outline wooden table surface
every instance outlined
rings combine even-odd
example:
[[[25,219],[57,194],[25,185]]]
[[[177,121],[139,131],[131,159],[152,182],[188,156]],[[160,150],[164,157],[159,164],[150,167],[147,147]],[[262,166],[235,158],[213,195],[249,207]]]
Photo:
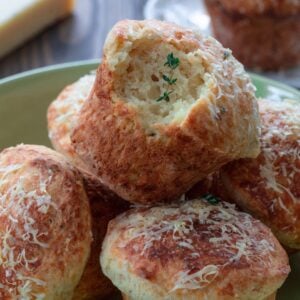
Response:
[[[77,0],[74,15],[50,27],[29,41],[0,60],[0,79],[13,74],[39,67],[67,62],[96,58],[101,58],[102,46],[108,32],[117,21],[123,19],[143,19],[143,10],[146,0]]]

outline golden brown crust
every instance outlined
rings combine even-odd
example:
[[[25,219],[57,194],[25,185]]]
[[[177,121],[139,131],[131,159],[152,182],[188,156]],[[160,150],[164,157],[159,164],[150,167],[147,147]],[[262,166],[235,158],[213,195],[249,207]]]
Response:
[[[240,160],[225,166],[221,173],[221,179],[225,187],[233,200],[240,206],[260,219],[272,229],[274,233],[283,245],[293,249],[300,249],[300,147],[300,104],[296,101],[287,101],[279,102],[268,100],[260,100],[259,103],[262,122],[262,135],[261,139],[262,147],[262,151],[257,159]]]
[[[157,202],[174,200],[189,189],[192,185],[229,161],[238,157],[256,157],[259,151],[258,136],[258,120],[257,105],[252,84],[240,64],[217,42],[211,38],[205,38],[173,24],[156,21],[127,21],[120,22],[113,28],[106,41],[103,60],[98,70],[93,93],[81,110],[77,125],[71,136],[75,150],[103,181],[107,185],[123,198],[132,202]],[[152,47],[169,47],[181,55],[186,55],[197,52],[202,60],[206,72],[204,76],[206,85],[202,96],[191,107],[181,122],[157,123],[150,125],[150,129],[144,125],[144,116],[139,108],[117,94],[117,87],[126,74],[119,77],[119,69],[123,68],[123,57],[129,57],[132,49],[133,57],[136,49],[141,49],[142,42],[146,48],[143,55],[151,58]]]
[[[275,292],[282,284],[290,271],[287,255],[269,229],[246,213],[238,212],[233,205],[224,202],[214,205],[208,204],[205,200],[201,199],[173,205],[150,208],[139,208],[126,212],[110,222],[106,238],[104,242],[100,261],[104,272],[122,292],[130,299],[237,299],[264,299]]]
[[[76,121],[77,116],[83,104],[86,100],[91,91],[95,78],[95,74],[90,74],[82,77],[72,84],[65,87],[51,104],[48,109],[47,114],[49,138],[55,150],[65,155],[73,164],[82,169],[86,169],[87,167],[74,150],[71,144],[70,135],[72,129]]]
[[[265,14],[269,14],[281,16],[290,15],[295,15],[300,13],[300,0],[216,0],[221,3],[224,8],[229,12],[236,13],[248,16],[258,15]]]
[[[1,233],[0,246],[1,259],[0,274],[0,293],[1,299],[32,299],[38,296],[43,299],[71,299],[75,288],[81,276],[90,251],[91,235],[91,227],[90,210],[86,194],[83,187],[80,173],[65,160],[63,156],[45,147],[28,145],[19,145],[19,146],[3,150],[0,154],[0,229]]]
[[[216,1],[207,0],[206,2],[209,14],[211,15],[212,25],[214,35],[224,46],[229,48],[233,51],[233,55],[247,67],[262,70],[275,70],[293,67],[300,63],[300,44],[299,40],[300,32],[300,14],[282,17],[268,15],[250,16],[239,16],[233,15],[224,10],[220,4]]]

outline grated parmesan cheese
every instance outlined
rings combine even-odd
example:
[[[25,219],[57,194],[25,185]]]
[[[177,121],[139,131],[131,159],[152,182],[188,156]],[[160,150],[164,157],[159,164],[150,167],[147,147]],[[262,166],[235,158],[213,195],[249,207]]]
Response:
[[[267,189],[274,192],[273,206],[280,207],[287,215],[292,216],[291,222],[297,222],[297,218],[291,215],[294,211],[290,209],[289,202],[295,204],[299,203],[299,195],[292,193],[293,186],[297,186],[297,177],[300,173],[300,169],[296,166],[300,164],[300,107],[299,103],[289,100],[282,101],[260,100],[260,104],[262,123],[262,134],[261,141],[262,151],[261,155],[263,159],[259,166],[260,174],[261,178]]]
[[[119,247],[126,249],[131,248],[135,251],[134,256],[147,257],[163,247],[168,247],[170,255],[175,255],[176,265],[180,264],[177,259],[181,260],[176,251],[184,251],[184,259],[193,261],[193,269],[182,266],[173,277],[173,286],[169,289],[170,293],[180,289],[200,289],[204,288],[214,281],[223,269],[240,261],[251,263],[255,262],[263,266],[271,266],[271,259],[269,254],[275,250],[273,242],[265,239],[258,226],[253,225],[257,222],[250,215],[237,211],[233,204],[222,202],[216,205],[210,205],[204,200],[195,200],[184,203],[161,207],[149,208],[145,214],[145,208],[136,209],[132,218],[127,216],[122,218],[122,228],[126,228],[124,237],[120,240]],[[201,258],[208,255],[219,257],[220,263],[216,264],[209,263],[202,265]]]
[[[52,179],[50,170],[50,176],[45,179],[42,175],[33,172],[32,177],[38,178],[38,189],[29,185],[27,179],[22,175],[22,169],[25,165],[19,164],[0,167],[0,221],[5,222],[5,231],[3,227],[0,237],[0,271],[4,270],[5,277],[3,277],[0,287],[0,299],[8,295],[13,299],[24,300],[40,299],[39,300],[45,299],[45,294],[34,292],[37,286],[45,286],[45,282],[37,277],[29,277],[27,274],[34,272],[34,266],[38,261],[43,252],[39,250],[28,252],[21,245],[25,242],[32,245],[33,249],[47,248],[48,244],[41,239],[49,233],[45,232],[40,232],[36,226],[35,218],[38,216],[32,212],[35,211],[42,215],[47,214],[51,208],[57,209],[46,189],[47,185]],[[21,175],[17,175],[19,171]]]

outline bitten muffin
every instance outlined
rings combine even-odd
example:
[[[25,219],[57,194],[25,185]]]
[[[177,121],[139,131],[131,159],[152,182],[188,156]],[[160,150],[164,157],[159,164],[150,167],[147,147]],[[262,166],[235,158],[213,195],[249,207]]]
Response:
[[[82,77],[72,84],[64,88],[56,98],[50,105],[47,112],[48,128],[48,132],[49,138],[55,150],[65,155],[73,164],[82,169],[87,169],[86,165],[78,156],[74,150],[70,138],[71,131],[76,121],[76,119],[81,108],[91,92],[95,78],[95,74],[90,74]]]
[[[205,199],[200,199],[172,205],[149,208],[140,208],[131,210],[119,216],[110,222],[100,259],[103,271],[122,292],[125,299],[135,300],[170,299],[220,299],[225,300],[234,299],[261,300],[270,298],[282,284],[290,271],[287,255],[277,240],[267,227],[247,214],[236,210],[234,205],[224,202],[209,204]]]
[[[117,23],[109,34],[105,43],[103,59],[98,71],[92,93],[80,112],[71,139],[76,152],[103,182],[123,198],[134,203],[148,203],[174,200],[189,189],[192,185],[231,160],[243,157],[256,157],[259,152],[258,129],[259,121],[254,88],[242,65],[212,37],[206,38],[192,31],[173,24],[157,21],[136,21],[127,20]]]
[[[233,51],[233,55],[247,67],[259,70],[276,70],[294,67],[300,64],[300,1],[295,1],[287,0],[283,1],[277,0],[260,0],[254,1],[250,0],[242,1],[216,0],[205,0],[211,19],[212,27],[214,35],[224,46],[229,48]]]
[[[259,101],[259,105],[262,122],[262,134],[261,138],[262,150],[257,159],[244,159],[233,162],[225,166],[221,171],[221,181],[228,194],[239,206],[261,220],[271,228],[276,236],[282,244],[288,248],[295,249],[300,249],[300,102],[290,100],[282,101],[274,101],[265,99]]]
[[[0,299],[72,299],[74,290],[80,279],[89,255],[91,240],[91,223],[89,203],[83,185],[80,173],[66,161],[64,157],[54,151],[42,146],[22,145],[6,149],[0,153],[0,291]]]
[[[118,290],[102,272],[99,262],[99,257],[103,241],[106,233],[108,222],[120,214],[129,209],[129,204],[118,197],[113,193],[92,177],[87,178],[87,174],[84,175],[84,185],[90,202],[92,222],[92,234],[93,240],[91,246],[91,250],[90,255],[79,283],[75,290],[73,300],[94,300],[103,299],[106,297],[112,297],[112,295],[117,294]]]

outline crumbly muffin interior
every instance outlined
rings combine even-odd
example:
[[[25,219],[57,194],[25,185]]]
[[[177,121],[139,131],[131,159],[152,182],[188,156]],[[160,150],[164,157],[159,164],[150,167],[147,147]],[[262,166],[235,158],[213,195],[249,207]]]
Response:
[[[205,69],[205,63],[201,56],[201,50],[192,51],[187,53],[176,49],[173,45],[159,42],[153,43],[153,40],[137,40],[127,53],[126,59],[120,59],[116,68],[114,83],[115,99],[121,99],[133,106],[137,109],[141,116],[142,123],[147,126],[159,123],[165,124],[182,122],[190,109],[201,97],[206,91],[206,82],[210,76]],[[168,55],[172,55],[180,60],[177,67],[173,69],[166,64]],[[167,76],[171,80],[176,80],[172,85],[163,78]],[[166,92],[168,97],[160,99]]]

